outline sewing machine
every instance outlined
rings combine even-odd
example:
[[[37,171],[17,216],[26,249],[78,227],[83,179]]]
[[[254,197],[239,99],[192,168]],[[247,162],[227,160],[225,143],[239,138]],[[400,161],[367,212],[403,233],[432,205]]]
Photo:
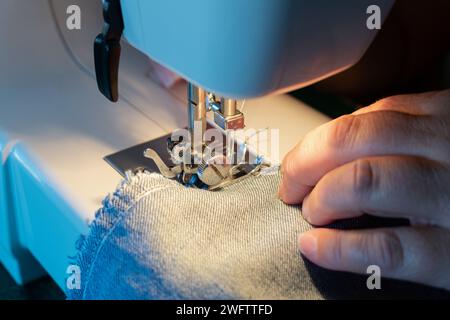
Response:
[[[108,98],[119,103],[110,103],[97,90],[92,44],[104,25],[102,2],[90,0],[37,0],[31,1],[1,0],[0,5],[0,40],[4,45],[0,51],[0,160],[0,261],[18,283],[25,283],[48,273],[64,290],[69,258],[76,253],[75,244],[80,234],[85,234],[103,198],[115,189],[121,177],[103,158],[142,144],[155,141],[179,128],[194,127],[193,119],[199,121],[203,131],[206,123],[219,129],[241,128],[279,128],[279,144],[276,155],[279,159],[309,131],[330,119],[300,101],[281,93],[313,82],[349,67],[361,57],[377,32],[366,28],[366,6],[376,3],[381,7],[384,18],[393,2],[389,0],[319,1],[274,0],[178,1],[122,0],[120,10],[124,32],[118,79],[112,71],[103,91]],[[169,89],[161,87],[148,76],[148,56],[185,78],[192,84],[180,83]],[[68,30],[66,24],[68,5],[78,5],[81,10],[81,30]],[[244,113],[240,112],[242,100],[246,99]],[[145,160],[141,147],[136,155]]]
[[[366,26],[367,10],[373,4],[369,1],[310,1],[306,2],[294,0],[246,0],[212,1],[208,0],[186,1],[104,0],[104,25],[101,33],[96,37],[94,48],[97,85],[104,96],[115,103],[118,99],[118,81],[120,53],[120,42],[123,32],[128,42],[151,58],[189,81],[186,100],[188,110],[187,125],[189,132],[180,140],[175,141],[169,136],[165,138],[169,140],[165,148],[160,142],[139,146],[146,149],[142,154],[153,160],[159,172],[169,178],[177,178],[183,185],[212,189],[221,187],[271,164],[272,157],[260,154],[259,150],[249,150],[245,139],[227,139],[231,132],[245,129],[245,119],[236,99],[246,99],[289,91],[312,83],[346,69],[359,60],[377,33]],[[132,149],[106,159],[120,172],[146,167],[141,160],[132,165],[130,159],[142,157]],[[207,112],[212,112],[211,123],[218,130],[222,130],[228,143],[220,143],[221,147],[217,150],[217,141],[222,136],[218,133],[213,135],[214,146],[207,138]],[[393,1],[388,0],[377,3],[379,9],[387,13]],[[244,153],[255,156],[250,162]],[[237,155],[235,149],[244,151]],[[273,141],[271,147],[279,142]],[[162,159],[170,159],[167,163]]]

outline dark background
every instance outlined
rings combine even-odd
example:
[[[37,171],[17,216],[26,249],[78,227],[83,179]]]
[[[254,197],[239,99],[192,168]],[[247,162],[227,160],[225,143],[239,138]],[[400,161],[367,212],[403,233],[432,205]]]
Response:
[[[65,299],[65,295],[63,293],[51,279],[47,277],[40,279],[25,286],[17,286],[2,265],[0,263],[0,300],[13,300],[46,299]]]

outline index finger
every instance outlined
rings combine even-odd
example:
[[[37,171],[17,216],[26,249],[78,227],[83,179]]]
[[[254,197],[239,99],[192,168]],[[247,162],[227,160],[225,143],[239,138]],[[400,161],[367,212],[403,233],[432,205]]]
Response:
[[[308,134],[303,141],[287,154],[282,163],[282,180],[279,191],[279,196],[286,204],[299,204],[321,178],[328,172],[347,163],[363,157],[396,155],[405,155],[422,157],[437,160],[445,159],[448,155],[444,139],[432,134],[435,124],[435,120],[431,117],[423,117],[392,111],[379,111],[360,114],[347,115],[334,120],[319,127]]]

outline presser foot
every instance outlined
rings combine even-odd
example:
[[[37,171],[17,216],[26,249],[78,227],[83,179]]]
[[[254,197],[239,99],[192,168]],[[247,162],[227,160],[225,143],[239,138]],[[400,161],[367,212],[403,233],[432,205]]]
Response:
[[[203,162],[200,164],[190,164],[180,163],[171,167],[167,166],[155,150],[149,148],[144,151],[144,156],[152,160],[158,168],[159,172],[165,177],[171,179],[175,179],[184,186],[202,189],[206,189],[211,191],[220,189],[227,186],[240,181],[248,177],[257,175],[262,169],[270,166],[264,163],[252,164],[241,163],[234,165],[224,163],[223,157],[216,157],[207,162]]]
[[[119,173],[124,177],[126,177],[127,172],[135,173],[145,171],[159,173],[167,178],[175,180],[187,187],[210,190],[217,190],[234,183],[238,182],[247,177],[258,175],[260,171],[270,166],[261,159],[249,163],[248,159],[250,158],[247,151],[241,153],[246,156],[239,160],[235,152],[234,164],[229,164],[219,161],[223,155],[219,155],[210,159],[209,161],[202,161],[198,158],[191,160],[190,165],[188,159],[192,156],[187,152],[183,152],[188,146],[178,142],[171,142],[171,134],[137,145],[107,156],[104,159]]]

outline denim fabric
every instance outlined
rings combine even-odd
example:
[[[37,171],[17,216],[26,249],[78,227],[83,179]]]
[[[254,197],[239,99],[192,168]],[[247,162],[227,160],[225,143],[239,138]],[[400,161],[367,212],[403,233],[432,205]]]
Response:
[[[67,291],[69,299],[277,299],[359,298],[370,297],[399,297],[399,293],[412,292],[409,285],[393,281],[382,282],[383,288],[382,292],[366,289],[366,277],[329,271],[316,267],[302,258],[297,249],[297,235],[311,227],[302,218],[299,207],[285,205],[276,196],[280,178],[278,173],[249,178],[216,192],[186,188],[157,174],[141,173],[124,180],[115,193],[106,198],[87,236],[82,238],[79,244],[80,250],[76,263],[81,267],[81,289]],[[418,292],[429,294],[420,287]],[[352,222],[349,227],[361,224]],[[370,222],[362,222],[369,227]]]

